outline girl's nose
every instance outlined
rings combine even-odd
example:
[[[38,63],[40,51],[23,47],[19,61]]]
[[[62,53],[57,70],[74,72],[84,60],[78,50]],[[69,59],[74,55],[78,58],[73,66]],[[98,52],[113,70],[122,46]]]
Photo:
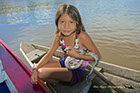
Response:
[[[65,29],[69,28],[69,23],[67,21],[65,24]]]

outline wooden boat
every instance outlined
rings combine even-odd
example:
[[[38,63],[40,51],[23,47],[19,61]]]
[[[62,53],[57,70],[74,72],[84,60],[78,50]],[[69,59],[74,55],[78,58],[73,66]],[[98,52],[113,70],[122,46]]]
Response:
[[[32,85],[30,82],[31,71],[26,66],[17,56],[16,54],[12,52],[12,51],[4,42],[0,40],[0,69],[1,67],[0,72],[0,93],[51,93],[51,91],[38,80],[38,84],[36,85]]]
[[[85,89],[87,85],[89,85],[90,82],[91,81],[95,83],[91,85],[90,90],[94,90],[98,89],[99,90],[98,93],[102,93],[103,91],[103,89],[109,89],[110,87],[110,92],[105,92],[108,93],[117,93],[113,91],[115,90],[119,93],[130,93],[128,92],[134,93],[132,92],[137,93],[140,89],[137,87],[140,87],[140,71],[134,70],[120,66],[113,64],[101,61],[100,61],[96,67],[95,68],[93,72],[90,77],[90,79],[91,80],[89,81],[84,80],[81,82],[73,86],[67,86],[59,84],[55,84],[55,85],[47,83],[46,83],[51,90],[56,93],[79,93],[83,90],[81,89]],[[21,42],[20,46],[20,50],[27,61],[32,68],[33,64],[33,63],[37,63],[47,52],[49,49],[49,47],[46,47],[41,45],[28,43],[26,42]],[[63,57],[63,53],[62,51],[58,49],[54,54],[52,58],[54,60],[58,59],[59,58]],[[101,84],[99,85],[97,84],[101,81]],[[97,80],[101,80],[100,81],[97,82]],[[86,93],[88,92],[83,92]]]

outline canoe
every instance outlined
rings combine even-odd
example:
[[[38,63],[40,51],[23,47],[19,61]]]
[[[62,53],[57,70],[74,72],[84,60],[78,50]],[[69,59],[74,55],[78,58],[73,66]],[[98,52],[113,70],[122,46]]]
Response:
[[[39,45],[34,44],[30,44],[26,42],[22,42],[20,45],[20,51],[21,51],[23,55],[26,59],[30,66],[33,67],[33,64],[38,62],[47,52],[49,49],[50,48]],[[88,80],[84,80],[81,82],[73,86],[68,86],[60,84],[50,84],[46,82],[45,81],[45,85],[49,85],[47,86],[55,93],[79,93],[84,91],[84,93],[88,93],[87,92],[91,84],[91,81],[95,76],[94,72],[93,74],[88,77]],[[61,57],[62,58],[63,56],[63,52],[58,50],[57,50],[54,54],[53,58],[50,60],[55,60]],[[95,68],[99,71],[101,69],[97,68]]]
[[[56,93],[79,93],[83,91],[90,83],[91,80],[93,84],[93,81],[95,84],[90,85],[90,91],[91,89],[95,90],[98,89],[101,93],[104,91],[101,89],[106,89],[110,88],[111,93],[115,93],[117,92],[113,92],[114,90],[118,92],[119,93],[123,93],[127,92],[127,93],[131,92],[135,92],[136,93],[140,90],[138,87],[140,87],[140,71],[135,70],[124,67],[109,63],[101,61],[99,61],[98,65],[97,65],[93,71],[93,72],[90,77],[90,81],[88,83],[86,80],[86,79],[73,86],[67,86],[59,84],[55,84],[55,85],[45,82],[51,90]],[[47,52],[50,48],[48,47],[36,44],[34,44],[26,42],[21,42],[20,46],[20,50],[23,55],[27,61],[30,66],[32,67],[34,63],[37,63]],[[52,60],[55,60],[63,57],[63,53],[59,47],[58,49],[54,54],[52,58]],[[100,85],[97,84],[101,81]],[[88,92],[88,89],[87,88],[87,92],[83,92],[86,93]],[[99,80],[98,82],[96,81]],[[108,93],[110,92],[105,92]]]
[[[4,42],[0,40],[0,93],[51,93],[51,91],[38,80],[39,83],[36,85],[32,85],[30,82],[31,71],[26,66],[18,57]]]

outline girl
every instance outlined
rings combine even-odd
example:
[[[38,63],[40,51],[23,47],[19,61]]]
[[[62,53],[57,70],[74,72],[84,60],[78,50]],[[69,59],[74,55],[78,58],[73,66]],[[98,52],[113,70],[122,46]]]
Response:
[[[74,84],[84,79],[85,71],[85,69],[84,68],[80,68],[73,70],[68,70],[65,66],[65,60],[67,56],[70,56],[78,59],[89,60],[94,60],[94,58],[89,55],[84,55],[77,53],[75,49],[80,48],[84,50],[88,50],[92,52],[95,52],[98,56],[100,60],[101,58],[100,54],[93,42],[89,36],[85,31],[85,29],[82,22],[81,17],[76,7],[72,6],[74,5],[62,4],[57,10],[56,14],[55,23],[57,27],[56,35],[55,36],[52,44],[49,51],[47,53],[40,61],[38,64],[34,65],[32,74],[31,79],[31,83],[33,84],[37,84],[37,78],[38,78],[47,82],[52,83],[58,83],[59,81],[64,82],[69,82],[70,84]],[[56,50],[59,46],[61,46],[63,51],[66,47],[67,47],[71,49],[71,51],[69,51],[65,52],[64,58],[61,58],[57,61],[51,62],[49,61],[53,55]]]

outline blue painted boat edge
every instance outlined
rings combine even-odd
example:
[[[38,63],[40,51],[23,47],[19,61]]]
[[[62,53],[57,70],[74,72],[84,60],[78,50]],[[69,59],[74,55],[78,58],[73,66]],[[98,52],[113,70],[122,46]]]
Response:
[[[5,69],[3,73],[5,74],[6,80],[1,83],[0,86],[0,93],[14,93],[18,93],[18,92],[14,85],[5,71]],[[0,60],[1,65],[2,65],[2,61]],[[8,91],[9,91],[10,92],[8,92]]]
[[[0,93],[11,93],[5,81],[1,83],[0,84]]]

